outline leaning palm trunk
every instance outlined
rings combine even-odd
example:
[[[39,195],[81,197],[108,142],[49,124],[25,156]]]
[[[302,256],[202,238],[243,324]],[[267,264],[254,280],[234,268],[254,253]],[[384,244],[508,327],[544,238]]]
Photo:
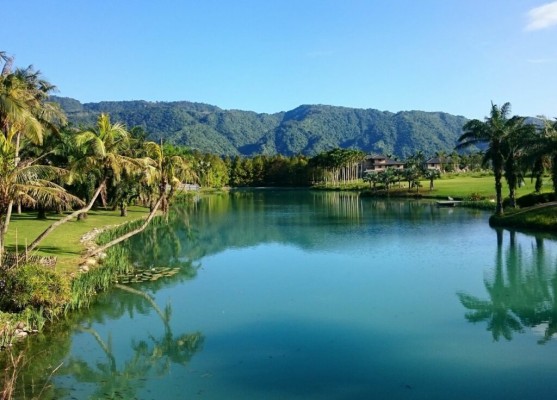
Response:
[[[166,196],[162,195],[159,199],[150,213],[148,217],[145,221],[143,225],[136,229],[113,240],[109,242],[104,245],[97,248],[87,254],[88,257],[92,257],[121,242],[141,232],[146,228],[153,218],[161,205]]]
[[[81,214],[86,213],[91,209],[97,198],[107,183],[105,179],[99,186],[87,206],[70,214],[67,216],[55,222],[51,225],[36,238],[28,247],[23,257],[24,257],[30,252],[34,250],[42,241],[47,236],[54,230],[61,225],[80,215]]]
[[[553,184],[553,188],[555,196],[557,196],[557,153],[555,153],[552,158],[551,175],[552,182]]]
[[[496,215],[503,215],[503,207],[502,186],[502,174],[499,170],[494,172],[495,177],[495,181],[496,201]]]

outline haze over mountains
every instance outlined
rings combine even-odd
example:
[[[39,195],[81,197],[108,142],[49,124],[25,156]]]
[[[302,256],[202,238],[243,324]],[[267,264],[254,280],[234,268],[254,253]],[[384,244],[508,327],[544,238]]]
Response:
[[[185,101],[173,102],[117,101],[82,104],[75,99],[53,96],[52,99],[61,105],[73,125],[86,127],[93,126],[100,112],[110,113],[112,122],[122,122],[129,128],[140,126],[146,131],[150,140],[163,140],[170,143],[185,145],[203,152],[225,155],[237,155],[250,156],[258,154],[272,155],[277,154],[290,155],[299,154],[312,155],[338,147],[345,148],[357,148],[369,153],[391,154],[403,158],[421,149],[426,155],[432,155],[437,151],[452,152],[467,118],[440,112],[406,111],[395,113],[370,109],[361,109],[323,105],[302,105],[290,111],[268,114],[236,110],[224,110],[212,105]]]

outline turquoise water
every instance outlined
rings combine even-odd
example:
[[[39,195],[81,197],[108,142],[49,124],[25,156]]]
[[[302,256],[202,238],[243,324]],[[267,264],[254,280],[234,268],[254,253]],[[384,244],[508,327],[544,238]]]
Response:
[[[74,399],[169,399],[180,398],[223,399],[553,399],[557,397],[557,340],[557,240],[550,238],[489,228],[487,213],[461,208],[439,208],[432,202],[361,198],[355,193],[263,190],[199,198],[194,205],[177,207],[169,217],[168,225],[158,224],[126,245],[130,253],[130,262],[142,267],[179,266],[181,274],[153,282],[131,285],[132,291],[117,288],[100,298],[96,306],[55,329],[51,334],[29,341],[37,360],[25,378],[33,381],[35,393],[53,368],[58,367],[42,397]]]

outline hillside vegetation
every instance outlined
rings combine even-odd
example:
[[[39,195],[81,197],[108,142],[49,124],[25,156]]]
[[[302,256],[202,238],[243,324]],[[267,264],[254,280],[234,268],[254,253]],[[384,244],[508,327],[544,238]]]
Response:
[[[420,150],[429,156],[438,151],[452,152],[467,118],[439,112],[406,111],[395,113],[375,110],[319,105],[303,105],[289,111],[272,114],[263,114],[247,111],[221,109],[215,106],[184,101],[176,102],[120,101],[115,102],[83,103],[73,99],[52,96],[52,99],[60,104],[68,116],[70,122],[78,126],[93,126],[100,112],[109,113],[114,121],[125,123],[130,128],[140,125],[147,133],[150,140],[163,138],[166,142],[188,146],[201,151],[227,155],[237,155],[250,156],[258,154],[272,155],[276,154],[289,155],[299,154],[312,155],[335,148],[357,148],[369,153],[391,154],[403,158]]]

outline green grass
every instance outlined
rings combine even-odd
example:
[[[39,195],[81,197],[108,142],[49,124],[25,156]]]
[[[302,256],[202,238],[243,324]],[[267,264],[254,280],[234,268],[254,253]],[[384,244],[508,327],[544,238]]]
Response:
[[[553,202],[538,206],[531,207],[526,209],[509,212],[502,216],[492,216],[490,220],[490,224],[498,226],[502,226],[508,228],[531,229],[542,230],[557,233],[557,203]]]
[[[446,199],[448,197],[468,200],[471,198],[495,199],[495,188],[494,177],[485,173],[481,174],[446,174],[442,178],[434,180],[434,188],[431,192],[429,189],[429,181],[423,180],[419,192],[420,196]],[[317,185],[315,189],[340,190],[370,190],[370,185],[361,181],[356,183],[351,183],[339,186],[333,186]],[[400,187],[396,183],[389,191],[391,195],[414,196],[416,192],[415,188],[409,191],[407,182],[400,182]],[[534,183],[527,179],[525,184],[517,190],[517,197],[518,197],[534,192]],[[544,192],[548,192],[552,191],[551,183],[549,178],[545,178]],[[503,178],[503,196],[508,197],[508,186]]]
[[[148,208],[140,207],[129,207],[127,217],[121,217],[119,211],[101,210],[90,211],[87,218],[81,221],[73,220],[59,227],[46,237],[34,254],[42,256],[56,256],[58,260],[56,269],[62,272],[72,271],[76,270],[85,247],[79,242],[82,236],[96,228],[120,224],[147,216],[149,212]],[[31,243],[37,236],[60,217],[58,214],[47,214],[47,220],[36,220],[37,212],[26,212],[19,215],[14,213],[6,237],[6,250],[15,251],[17,246],[18,251],[22,252],[27,244]]]
[[[447,175],[439,179],[434,181],[434,190],[429,192],[429,181],[422,181],[422,186],[420,193],[426,196],[432,196],[442,198],[450,197],[464,199],[470,199],[474,194],[474,197],[482,197],[486,199],[495,199],[495,184],[493,176],[467,175]],[[519,197],[534,192],[534,183],[527,179],[522,187],[518,188],[516,196]],[[550,192],[552,189],[549,179],[546,179],[543,191]],[[503,197],[508,197],[508,186],[503,178]]]
[[[44,240],[36,254],[44,256],[54,256],[58,257],[57,269],[70,271],[75,270],[84,249],[80,241],[81,236],[97,227],[101,227],[119,224],[146,216],[148,212],[147,208],[137,207],[130,207],[128,217],[119,217],[119,211],[104,210],[90,211],[86,220],[82,221],[73,220],[60,227]],[[434,181],[434,190],[429,191],[429,181],[423,181],[419,192],[422,196],[438,198],[445,198],[449,197],[468,200],[473,196],[477,198],[494,199],[495,195],[493,176],[483,174],[460,174],[446,175]],[[36,212],[28,212],[20,215],[14,214],[6,238],[6,246],[8,251],[15,251],[17,245],[19,252],[23,251],[26,243],[30,243],[53,222],[60,217],[56,214],[49,214],[47,220],[36,220]],[[325,189],[348,190],[368,190],[370,185],[360,182],[337,188],[328,187]],[[406,183],[402,181],[400,189],[396,184],[390,191],[392,195],[415,195],[415,190],[408,192]],[[517,197],[534,192],[534,183],[527,180],[524,186],[518,189]],[[508,189],[506,184],[503,180],[503,195],[508,196]],[[545,191],[551,191],[550,180],[546,179]]]

